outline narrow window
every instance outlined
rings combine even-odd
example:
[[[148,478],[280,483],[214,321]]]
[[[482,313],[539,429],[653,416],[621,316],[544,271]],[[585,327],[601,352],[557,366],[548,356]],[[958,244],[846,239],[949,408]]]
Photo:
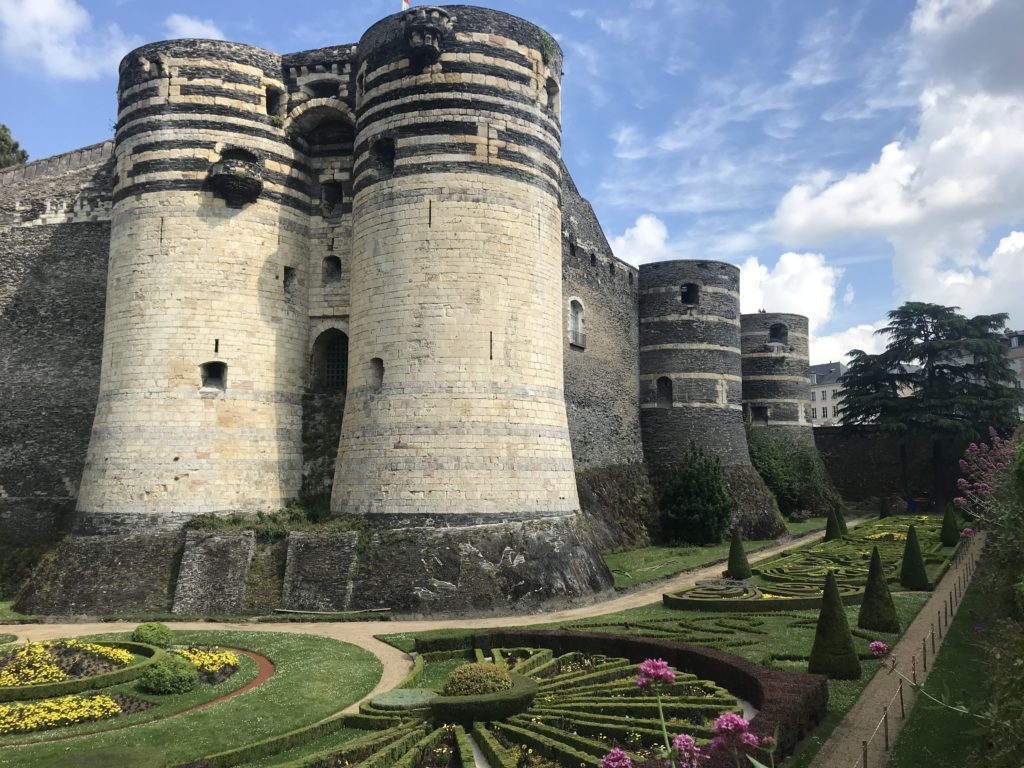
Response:
[[[827,390],[822,389],[824,390],[821,390],[821,401],[826,403],[827,399]]]
[[[320,204],[323,217],[329,220],[339,220],[342,214],[343,198],[343,187],[341,182],[335,181],[323,181],[321,184]]]
[[[584,330],[584,309],[581,303],[576,300],[572,300],[570,304],[570,315],[569,319],[570,331],[570,344],[575,347],[582,349],[586,347],[586,338]]]
[[[266,97],[266,111],[269,116],[281,116],[283,101],[283,92],[276,87],[268,86],[265,91]]]
[[[691,306],[695,306],[699,304],[700,290],[699,284],[688,283],[681,286],[681,301],[684,305]]]
[[[295,298],[295,293],[297,285],[297,270],[293,267],[285,266],[283,269],[283,287],[286,299],[291,300]]]
[[[629,285],[633,285],[634,281],[634,277],[632,272],[627,272],[628,278],[628,283]]]
[[[373,358],[370,362],[370,386],[373,391],[380,392],[382,388],[384,375],[384,364],[382,358]]]
[[[753,423],[764,424],[768,424],[769,418],[769,408],[766,406],[753,406],[751,409],[751,419]]]
[[[609,272],[611,277],[614,278],[616,273],[616,271],[614,263],[610,262],[609,263]]]
[[[817,419],[817,408],[813,406],[811,410],[812,414],[812,419]]]
[[[389,178],[393,173],[395,168],[396,158],[396,146],[394,138],[381,138],[374,141],[371,149],[371,158],[379,174],[383,178]]]
[[[324,258],[322,264],[322,283],[326,285],[339,283],[341,281],[342,271],[341,261],[339,257],[331,255]]]
[[[545,88],[547,96],[547,109],[557,120],[560,115],[560,89],[557,81],[553,78],[547,78]]]
[[[223,362],[214,361],[205,363],[200,366],[201,380],[201,385],[203,389],[215,389],[223,391],[226,389],[226,380],[227,364]]]
[[[336,329],[329,329],[320,334],[314,343],[311,361],[310,389],[325,392],[344,392],[347,384],[348,356],[349,339],[346,334]]]
[[[788,344],[788,326],[782,323],[775,323],[770,326],[769,333],[769,341],[773,343]]]
[[[823,406],[822,411],[822,418],[827,420],[828,416],[828,408]]]
[[[668,377],[659,377],[656,383],[656,400],[658,408],[672,408],[673,404],[673,385],[672,380]]]
[[[816,401],[816,391],[812,390],[811,393],[811,401],[814,402]]]
[[[361,100],[365,94],[366,74],[365,72],[361,72],[357,78],[357,98]]]
[[[577,253],[577,247],[574,241],[569,241],[569,252],[571,257],[576,257]]]
[[[591,265],[596,267],[597,263],[597,255],[592,253],[590,257]]]

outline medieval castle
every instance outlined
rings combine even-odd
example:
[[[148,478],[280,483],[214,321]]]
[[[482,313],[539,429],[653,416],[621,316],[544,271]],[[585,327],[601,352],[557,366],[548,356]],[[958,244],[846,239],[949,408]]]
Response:
[[[0,426],[0,536],[31,544],[65,525],[72,534],[37,572],[23,600],[28,608],[71,613],[146,606],[183,612],[232,613],[253,605],[253,572],[277,572],[276,604],[299,609],[390,606],[409,611],[505,608],[602,592],[611,584],[598,552],[618,535],[600,508],[610,487],[625,500],[648,483],[642,466],[672,464],[696,444],[720,456],[738,505],[737,522],[747,533],[778,534],[781,523],[773,498],[749,463],[744,422],[782,429],[808,440],[808,320],[797,315],[740,315],[739,269],[723,262],[675,261],[632,267],[614,257],[589,204],[580,196],[560,158],[561,49],[545,31],[513,16],[472,6],[420,7],[382,19],[353,44],[283,55],[219,40],[174,40],[147,45],[127,55],[121,65],[115,141],[0,173],[0,391],[6,410]],[[349,528],[292,532],[276,553],[248,532],[181,531],[195,516],[271,512],[302,496],[328,495],[332,513]]]

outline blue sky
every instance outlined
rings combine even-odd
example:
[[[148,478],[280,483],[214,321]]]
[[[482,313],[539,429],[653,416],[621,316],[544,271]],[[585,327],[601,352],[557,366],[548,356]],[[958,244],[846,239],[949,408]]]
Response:
[[[959,305],[968,313],[1011,312],[1011,326],[1024,327],[1024,48],[1017,40],[1024,24],[1022,0],[567,0],[493,0],[486,4],[527,18],[551,30],[566,51],[563,91],[563,143],[566,160],[580,189],[593,203],[618,256],[634,263],[670,258],[714,258],[737,263],[743,270],[744,310],[800,311],[812,318],[812,363],[836,359],[852,347],[876,349],[874,333],[887,310],[910,298]],[[286,52],[357,40],[369,23],[400,8],[400,0],[296,4],[294,16],[284,15],[288,5],[260,0],[206,2],[129,0],[0,0],[0,118],[35,159],[103,140],[113,135],[117,60],[135,45],[169,37],[221,37]]]

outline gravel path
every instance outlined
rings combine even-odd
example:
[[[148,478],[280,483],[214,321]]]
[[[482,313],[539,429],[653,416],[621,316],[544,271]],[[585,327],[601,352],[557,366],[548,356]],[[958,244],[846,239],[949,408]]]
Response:
[[[663,592],[692,586],[697,580],[720,577],[723,569],[720,562],[643,586],[604,601],[558,611],[495,617],[328,623],[276,623],[272,624],[185,622],[169,623],[170,627],[177,630],[204,630],[267,631],[318,635],[351,643],[369,651],[383,662],[383,674],[376,688],[365,698],[369,699],[398,685],[411,670],[412,662],[407,654],[374,638],[376,634],[409,633],[440,629],[469,627],[492,628],[578,620],[643,606],[660,600]],[[0,625],[0,634],[8,633],[16,635],[20,641],[47,640],[75,636],[133,630],[137,623],[111,622],[52,624]],[[801,535],[750,554],[750,562],[759,562],[794,546],[812,543],[822,539],[824,531]],[[871,518],[862,518],[849,521],[851,528]],[[358,701],[345,711],[358,712]]]
[[[885,768],[889,754],[885,749],[884,726],[879,726],[884,706],[889,706],[888,728],[890,745],[894,743],[905,722],[902,717],[898,693],[900,679],[898,675],[879,670],[863,691],[857,701],[820,749],[810,768]],[[916,659],[918,683],[924,683],[933,665],[932,628],[935,627],[934,650],[939,651],[946,634],[944,605],[949,606],[953,594],[953,610],[947,618],[950,622],[959,606],[959,597],[973,573],[974,560],[981,552],[985,534],[979,534],[972,541],[964,556],[957,560],[940,582],[930,598],[892,650],[898,660],[898,669],[909,677],[912,669],[912,659]],[[903,683],[904,704],[908,715],[918,696],[909,684]],[[923,665],[922,640],[926,645],[927,669]],[[868,741],[866,766],[863,760],[863,741]]]

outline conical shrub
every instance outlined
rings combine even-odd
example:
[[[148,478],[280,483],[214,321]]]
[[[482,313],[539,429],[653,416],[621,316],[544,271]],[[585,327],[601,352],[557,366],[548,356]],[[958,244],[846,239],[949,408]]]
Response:
[[[824,541],[829,541],[842,538],[842,530],[837,519],[835,510],[830,510],[827,517],[826,527]]]
[[[751,578],[752,573],[742,542],[738,528],[734,528],[732,535],[731,543],[728,562],[728,568],[726,574],[728,578],[739,580]]]
[[[830,570],[825,579],[823,598],[808,666],[808,672],[822,674],[834,679],[859,679],[861,675],[861,665],[857,656],[844,607],[834,575]]]
[[[892,633],[898,633],[900,629],[895,607],[885,576],[878,548],[874,546],[872,553],[864,595],[858,618],[858,626],[862,629]]]
[[[940,536],[942,545],[946,547],[952,547],[958,545],[960,538],[960,528],[953,507],[947,505],[944,515]]]
[[[839,525],[840,532],[844,536],[848,535],[848,527],[842,509],[838,506],[835,511],[837,521]]]
[[[930,583],[928,578],[915,527],[911,525],[908,530],[903,554],[900,577],[900,584],[908,589],[922,591],[930,589]]]

